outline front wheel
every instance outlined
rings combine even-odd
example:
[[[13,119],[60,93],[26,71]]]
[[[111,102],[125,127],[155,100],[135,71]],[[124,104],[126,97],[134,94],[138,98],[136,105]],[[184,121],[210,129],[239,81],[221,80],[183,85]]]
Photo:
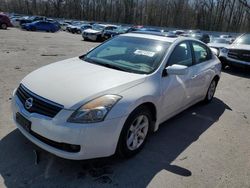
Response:
[[[117,150],[118,154],[123,157],[130,157],[138,153],[143,147],[144,146],[149,133],[150,128],[152,124],[152,117],[151,113],[147,108],[141,107],[131,113],[125,123],[120,136],[118,145]]]
[[[3,29],[7,29],[7,24],[3,23],[1,25],[2,30]]]
[[[226,63],[222,63],[222,69],[225,70],[227,66],[227,64]]]
[[[216,90],[217,84],[217,83],[216,79],[213,79],[212,82],[211,82],[207,92],[206,96],[204,100],[205,103],[207,103],[211,102],[214,96]]]
[[[31,27],[30,30],[32,31],[36,31],[36,28],[35,27]]]

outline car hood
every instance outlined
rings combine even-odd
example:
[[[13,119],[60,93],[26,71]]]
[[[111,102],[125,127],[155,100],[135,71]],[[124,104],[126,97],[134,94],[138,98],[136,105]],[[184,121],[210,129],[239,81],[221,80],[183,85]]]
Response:
[[[229,49],[233,49],[246,50],[250,50],[250,45],[240,44],[233,44],[229,46]]]
[[[229,46],[229,44],[217,43],[208,43],[207,45],[210,47],[221,48],[225,48]]]
[[[89,33],[101,33],[101,31],[97,30],[90,29],[86,29],[85,31],[84,29],[84,32]]]
[[[48,65],[38,69],[26,76],[21,82],[24,86],[34,93],[40,96],[49,100],[57,103],[63,105],[65,109],[70,109],[74,110],[78,108],[83,104],[88,101],[94,98],[107,94],[118,94],[125,90],[130,88],[141,83],[146,79],[146,75],[137,74],[120,71],[113,69],[89,63],[82,60],[77,57],[66,60]]]

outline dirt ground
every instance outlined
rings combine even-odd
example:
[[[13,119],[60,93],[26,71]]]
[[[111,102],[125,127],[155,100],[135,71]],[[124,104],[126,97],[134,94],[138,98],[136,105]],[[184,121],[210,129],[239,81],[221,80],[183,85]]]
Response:
[[[151,136],[142,152],[130,159],[126,160],[111,158],[82,161],[72,161],[59,158],[40,149],[27,140],[17,129],[12,119],[10,101],[13,89],[17,87],[21,79],[30,72],[47,64],[82,54],[99,44],[95,43],[82,41],[81,35],[75,35],[64,32],[54,33],[28,32],[12,28],[7,30],[0,30],[0,152],[0,187],[107,187],[200,187],[232,187],[237,188],[250,187],[250,73],[237,70],[228,70],[222,74],[214,100],[208,105],[198,104],[194,106],[161,125],[160,130]],[[39,156],[38,165],[36,163],[34,150],[38,150]]]

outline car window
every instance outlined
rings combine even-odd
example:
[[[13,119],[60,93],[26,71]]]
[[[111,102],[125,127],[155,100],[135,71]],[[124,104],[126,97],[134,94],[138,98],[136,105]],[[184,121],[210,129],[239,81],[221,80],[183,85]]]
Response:
[[[211,55],[207,47],[204,45],[200,43],[194,42],[192,42],[193,50],[194,50],[195,62],[197,64],[201,63],[210,59],[211,59]]]
[[[170,66],[174,64],[189,66],[193,65],[192,64],[192,55],[190,45],[186,42],[182,42],[184,43],[181,43],[177,46],[175,48],[170,57],[169,62],[168,60],[168,65]]]
[[[250,45],[250,34],[245,34],[237,38],[233,44],[243,44]]]
[[[136,37],[119,36],[121,37],[116,37],[104,43],[93,50],[83,57],[83,61],[84,60],[91,63],[98,64],[103,66],[114,67],[121,69],[125,71],[130,72],[141,74],[147,74],[151,73],[159,67],[161,61],[171,43],[156,40]]]
[[[123,55],[125,54],[127,49],[126,47],[122,47],[114,46],[115,47],[109,46],[111,47],[105,48],[98,53],[97,56],[99,58],[107,57],[110,56],[119,55]]]

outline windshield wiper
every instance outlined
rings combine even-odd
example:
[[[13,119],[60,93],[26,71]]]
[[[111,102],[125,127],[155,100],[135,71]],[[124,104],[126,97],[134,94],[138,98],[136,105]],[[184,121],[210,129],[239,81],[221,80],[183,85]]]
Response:
[[[98,65],[104,66],[110,68],[122,71],[129,72],[130,72],[128,69],[120,67],[110,64],[106,63],[102,63],[98,62]]]
[[[92,59],[93,58],[88,58],[84,57],[81,59],[87,62],[102,66],[109,68],[110,68],[126,72],[132,72],[128,69],[120,67],[107,63],[106,63]]]

